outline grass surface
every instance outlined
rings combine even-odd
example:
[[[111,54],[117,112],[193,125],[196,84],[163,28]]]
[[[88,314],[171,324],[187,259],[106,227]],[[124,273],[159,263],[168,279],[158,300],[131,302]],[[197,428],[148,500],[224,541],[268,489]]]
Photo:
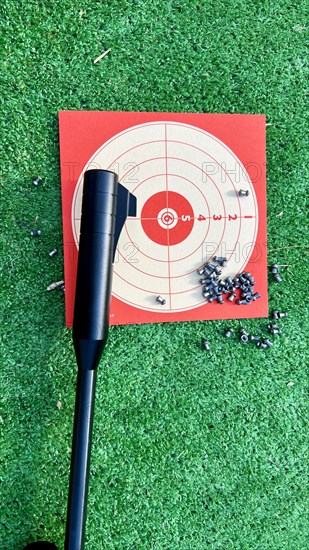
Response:
[[[118,1],[96,2],[92,0],[20,1],[3,0],[0,7],[2,61],[1,70],[2,167],[0,184],[1,222],[0,350],[1,354],[0,469],[0,550],[19,550],[28,542],[40,539],[52,540],[63,547],[75,389],[76,369],[70,331],[64,328],[64,306],[61,292],[46,293],[46,285],[63,277],[63,255],[50,259],[46,252],[62,243],[57,112],[62,109],[83,109],[247,113],[267,113],[269,262],[292,264],[284,273],[281,286],[270,281],[270,307],[289,312],[289,317],[281,321],[284,332],[272,348],[264,352],[221,336],[226,326],[240,327],[241,322],[205,322],[117,327],[111,328],[109,345],[99,370],[87,529],[87,549],[276,550],[305,550],[308,546],[305,511],[306,503],[306,356],[307,321],[304,309],[308,273],[305,207],[308,159],[305,136],[307,128],[304,94],[308,77],[305,66],[306,2],[237,0],[215,1]],[[254,333],[266,333],[267,320],[249,320],[243,325]],[[30,182],[39,173],[45,178],[42,188],[34,188]],[[30,239],[29,230],[38,226],[44,233],[40,239]],[[92,60],[109,47],[113,51],[95,66]],[[200,348],[201,337],[207,337],[211,346],[209,354]]]

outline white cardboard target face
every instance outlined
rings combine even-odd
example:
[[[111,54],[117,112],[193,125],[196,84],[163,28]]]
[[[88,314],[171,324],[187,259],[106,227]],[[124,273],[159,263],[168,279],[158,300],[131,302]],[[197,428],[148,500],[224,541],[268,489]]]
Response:
[[[181,123],[160,121],[134,126],[116,135],[100,147],[87,164],[77,183],[72,204],[72,228],[77,247],[80,225],[83,173],[90,168],[110,169],[118,173],[120,182],[137,197],[137,217],[127,219],[119,240],[115,259],[113,281],[113,295],[126,303],[147,311],[178,312],[196,308],[205,304],[196,271],[199,266],[213,255],[227,256],[228,262],[223,277],[235,275],[243,270],[250,256],[256,240],[258,224],[258,210],[254,187],[242,163],[226,145],[214,136],[196,127]],[[153,300],[154,295],[161,295],[166,301],[164,308]],[[249,197],[238,197],[239,189],[249,190]]]

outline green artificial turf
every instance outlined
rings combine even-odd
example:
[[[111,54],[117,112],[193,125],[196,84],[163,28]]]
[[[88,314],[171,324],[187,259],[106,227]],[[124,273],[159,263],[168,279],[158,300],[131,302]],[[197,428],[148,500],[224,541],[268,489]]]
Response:
[[[48,250],[62,243],[57,112],[66,109],[247,113],[267,114],[267,153],[269,262],[291,265],[281,269],[283,283],[269,282],[270,307],[289,312],[288,318],[281,321],[283,333],[267,351],[239,344],[237,335],[227,341],[222,334],[227,326],[244,326],[251,332],[267,335],[267,319],[226,322],[201,322],[113,327],[98,378],[87,529],[87,550],[123,549],[240,550],[304,550],[308,548],[306,512],[308,441],[306,434],[306,340],[309,328],[305,308],[308,280],[305,198],[308,174],[306,103],[306,2],[285,0],[167,1],[3,0],[0,7],[2,153],[0,186],[1,216],[0,354],[0,550],[21,550],[26,543],[40,539],[53,541],[63,548],[75,390],[76,368],[70,330],[64,329],[64,305],[62,292],[45,292],[48,284],[63,277],[63,257],[48,258]],[[92,61],[107,48],[112,48],[110,54],[95,66]],[[32,187],[32,178],[40,173],[45,180],[40,188]],[[44,232],[41,238],[31,239],[28,232],[37,226]],[[202,336],[208,339],[211,348],[208,353],[199,346]]]

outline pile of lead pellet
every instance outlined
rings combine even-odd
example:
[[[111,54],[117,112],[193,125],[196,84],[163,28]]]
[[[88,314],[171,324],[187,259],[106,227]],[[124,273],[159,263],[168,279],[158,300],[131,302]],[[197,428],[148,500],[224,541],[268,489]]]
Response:
[[[227,258],[214,256],[211,261],[207,261],[197,272],[201,277],[200,282],[202,286],[202,294],[206,301],[210,303],[215,300],[219,303],[224,304],[223,295],[227,295],[227,300],[233,302],[237,296],[236,292],[237,288],[241,296],[236,301],[236,305],[248,305],[252,302],[260,298],[260,294],[254,290],[255,281],[251,273],[246,271],[239,274],[233,278],[229,276],[224,279],[219,278],[222,273],[221,267],[227,267]]]

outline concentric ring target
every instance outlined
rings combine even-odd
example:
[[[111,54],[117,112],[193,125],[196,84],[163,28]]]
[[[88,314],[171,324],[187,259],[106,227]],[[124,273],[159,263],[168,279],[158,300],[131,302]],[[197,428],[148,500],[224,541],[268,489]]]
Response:
[[[114,267],[113,294],[124,302],[148,311],[179,312],[205,305],[195,269],[214,254],[225,255],[229,260],[223,276],[234,275],[243,269],[250,258],[257,235],[258,219],[257,202],[253,185],[243,165],[228,147],[214,136],[195,126],[170,121],[147,123],[132,127],[116,135],[99,148],[85,167],[84,171],[90,167],[113,170],[118,173],[119,179],[137,198],[137,218],[128,218],[118,244]],[[77,184],[72,205],[72,226],[77,246],[79,234],[83,172]],[[154,296],[159,294],[167,300],[164,307],[154,301]],[[249,190],[249,196],[244,198],[237,196],[240,188]]]
[[[188,200],[178,193],[171,191],[162,191],[151,196],[145,203],[141,211],[141,224],[145,233],[151,240],[160,245],[171,246],[183,242],[190,234],[194,224],[194,215],[193,210]],[[182,213],[181,217],[177,212],[182,212],[186,211],[190,219],[188,222]]]

